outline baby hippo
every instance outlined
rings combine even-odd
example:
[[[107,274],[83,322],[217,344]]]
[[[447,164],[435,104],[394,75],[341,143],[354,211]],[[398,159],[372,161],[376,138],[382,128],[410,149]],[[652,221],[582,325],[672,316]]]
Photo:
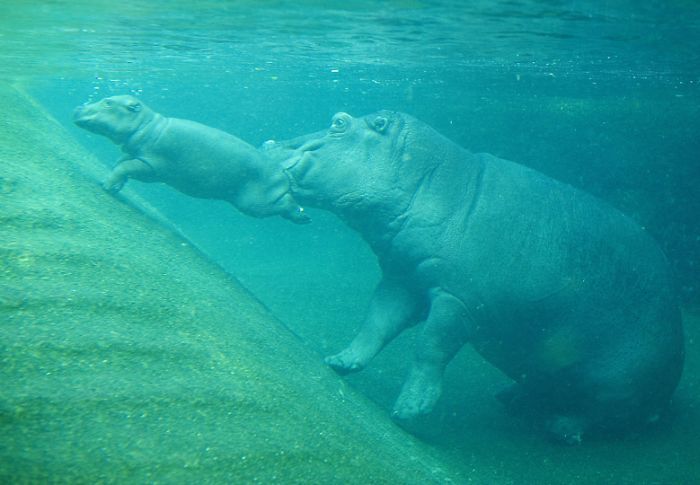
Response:
[[[256,217],[279,215],[299,224],[310,222],[302,207],[295,201],[289,191],[289,182],[281,167],[261,151],[232,135],[220,130],[189,120],[165,117],[155,112],[132,95],[111,96],[97,102],[80,106],[74,111],[74,122],[80,127],[107,137],[120,146],[125,154],[118,162],[103,185],[106,190],[116,194],[130,177],[145,182],[163,182],[190,196],[228,201],[243,213]]]

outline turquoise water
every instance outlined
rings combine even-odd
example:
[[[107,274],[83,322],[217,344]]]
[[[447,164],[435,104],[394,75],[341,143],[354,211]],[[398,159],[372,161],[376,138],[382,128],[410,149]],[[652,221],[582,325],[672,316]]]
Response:
[[[120,155],[111,143],[73,127],[69,115],[76,104],[114,94],[134,93],[162,114],[196,120],[228,131],[255,145],[324,129],[337,110],[359,116],[382,108],[410,112],[469,150],[487,152],[528,165],[603,198],[644,225],[664,249],[674,269],[681,299],[690,311],[700,303],[700,175],[698,126],[700,121],[700,3],[692,1],[646,2],[545,1],[471,2],[407,1],[283,2],[203,2],[6,2],[0,7],[1,79],[19,84],[37,97],[82,144],[110,165]],[[282,220],[246,218],[223,203],[190,199],[167,188],[130,183],[174,221],[210,257],[239,279],[299,336],[324,355],[341,349],[358,328],[379,272],[372,254],[358,237],[329,214],[311,210],[314,224],[298,228]],[[659,432],[614,443],[589,443],[573,450],[550,446],[536,430],[504,416],[491,396],[506,380],[466,348],[450,366],[445,394],[423,436],[464,468],[494,469],[494,480],[608,483],[690,483],[698,477],[694,459],[700,452],[697,401],[698,349],[693,345],[700,320],[687,313],[688,365],[677,403],[676,419]],[[364,373],[346,379],[388,410],[405,375],[412,334],[395,341]]]

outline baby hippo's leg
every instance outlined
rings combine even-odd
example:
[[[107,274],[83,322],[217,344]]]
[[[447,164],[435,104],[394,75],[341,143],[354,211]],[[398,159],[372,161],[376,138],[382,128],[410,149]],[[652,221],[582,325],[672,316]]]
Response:
[[[116,193],[120,191],[129,178],[134,178],[145,182],[154,181],[154,175],[152,167],[147,163],[139,159],[126,159],[118,162],[102,185],[105,190],[111,193]]]
[[[290,194],[285,194],[278,202],[281,210],[280,215],[284,218],[289,220],[297,224],[306,224],[311,222],[311,218],[305,213],[304,208],[299,205]]]
[[[370,305],[368,314],[359,332],[348,347],[339,353],[326,358],[325,362],[338,372],[344,374],[361,370],[381,349],[404,329],[416,323],[422,308],[422,303],[416,295],[398,282],[384,277],[375,290]]]
[[[394,406],[393,417],[399,420],[406,420],[430,412],[441,395],[442,377],[445,367],[467,340],[468,319],[463,304],[453,296],[439,290],[432,298],[429,314],[422,332],[417,342],[417,353],[408,377]]]

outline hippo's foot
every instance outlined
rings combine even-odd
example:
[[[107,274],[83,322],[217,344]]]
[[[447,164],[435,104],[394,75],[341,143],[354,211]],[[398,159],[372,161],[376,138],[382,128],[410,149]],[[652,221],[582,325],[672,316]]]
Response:
[[[363,369],[368,359],[354,348],[351,346],[336,354],[326,357],[324,361],[338,373],[342,375],[357,372]]]
[[[392,418],[399,422],[410,420],[420,415],[427,414],[432,411],[440,396],[442,391],[441,374],[438,370],[429,369],[413,369],[410,374],[408,379],[404,384],[401,392],[394,406],[392,414]]]
[[[586,427],[582,419],[578,417],[557,415],[547,421],[546,426],[547,431],[554,440],[569,445],[576,445],[581,443]]]
[[[102,188],[107,192],[114,195],[121,191],[125,184],[127,180],[116,182],[111,180],[107,180],[102,183]]]

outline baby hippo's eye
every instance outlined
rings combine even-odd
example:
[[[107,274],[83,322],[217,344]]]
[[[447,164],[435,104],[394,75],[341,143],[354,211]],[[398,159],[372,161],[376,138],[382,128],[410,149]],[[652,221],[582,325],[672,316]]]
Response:
[[[102,103],[104,107],[109,108],[111,108],[113,106],[113,102],[110,100],[105,99]]]

